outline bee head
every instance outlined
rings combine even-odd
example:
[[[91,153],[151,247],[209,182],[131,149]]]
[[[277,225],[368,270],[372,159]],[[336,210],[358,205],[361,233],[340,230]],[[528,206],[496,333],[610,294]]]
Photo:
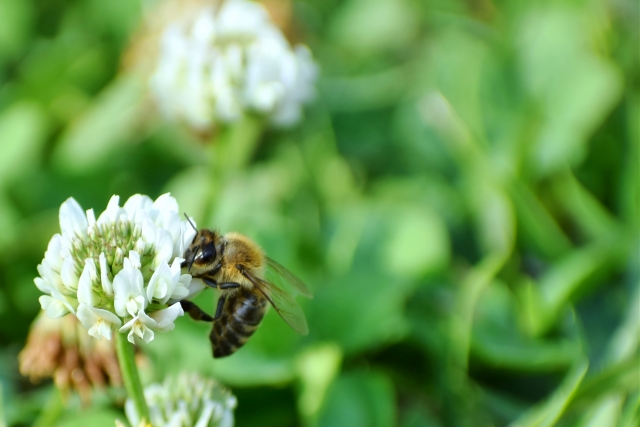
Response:
[[[196,231],[196,234],[192,242],[185,252],[184,255],[185,261],[182,262],[181,267],[188,267],[189,273],[193,267],[202,268],[209,268],[215,261],[217,259],[218,253],[216,246],[220,243],[221,236],[214,231],[206,229],[197,230],[191,220],[187,217],[190,223]]]

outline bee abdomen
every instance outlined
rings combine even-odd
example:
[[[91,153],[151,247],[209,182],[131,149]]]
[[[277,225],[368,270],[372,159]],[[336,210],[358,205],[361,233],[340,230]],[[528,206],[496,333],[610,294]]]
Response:
[[[254,333],[265,314],[266,310],[267,301],[264,297],[242,290],[237,293],[228,296],[222,313],[219,319],[215,321],[210,336],[213,349],[213,354],[215,358],[227,356],[231,354],[244,345],[250,336]]]

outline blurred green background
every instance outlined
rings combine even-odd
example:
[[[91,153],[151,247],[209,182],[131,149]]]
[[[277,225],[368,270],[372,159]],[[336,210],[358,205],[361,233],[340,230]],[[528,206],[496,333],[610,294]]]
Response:
[[[50,237],[58,231],[58,207],[71,195],[85,207],[101,212],[112,194],[157,196],[169,190],[198,224],[252,236],[271,256],[295,272],[313,289],[315,299],[302,301],[310,326],[309,337],[298,336],[272,311],[247,346],[229,359],[211,360],[207,325],[179,318],[176,330],[142,347],[152,362],[151,380],[185,368],[213,375],[232,388],[239,400],[236,426],[409,427],[464,426],[637,426],[640,419],[640,226],[640,132],[639,5],[631,0],[502,1],[384,0],[271,0],[268,7],[291,11],[291,32],[310,46],[321,69],[316,101],[306,109],[305,120],[292,130],[264,129],[252,118],[216,134],[214,145],[153,116],[135,79],[120,70],[121,58],[152,2],[125,0],[0,0],[0,413],[8,425],[31,426],[56,395],[51,383],[32,384],[18,374],[16,358],[40,305],[33,279]],[[56,416],[60,426],[109,425],[122,409],[106,398],[97,398],[91,408],[83,408],[74,400]],[[214,292],[203,292],[196,301],[213,312]]]

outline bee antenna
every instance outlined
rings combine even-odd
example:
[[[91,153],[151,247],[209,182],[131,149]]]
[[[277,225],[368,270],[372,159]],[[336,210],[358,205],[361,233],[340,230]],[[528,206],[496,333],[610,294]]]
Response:
[[[196,232],[198,232],[198,230],[192,221],[186,213],[185,211],[184,214],[184,215],[187,220]]]
[[[188,267],[188,272],[190,272],[193,265],[195,261],[196,256],[199,250],[199,247],[197,247],[192,257]]]

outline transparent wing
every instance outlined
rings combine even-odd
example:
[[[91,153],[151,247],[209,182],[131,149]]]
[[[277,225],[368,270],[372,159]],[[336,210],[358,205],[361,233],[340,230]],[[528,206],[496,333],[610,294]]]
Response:
[[[295,330],[301,334],[308,335],[308,325],[303,310],[295,300],[293,295],[279,288],[273,283],[267,280],[259,278],[248,272],[244,272],[243,274],[268,300],[280,316]]]
[[[300,279],[283,266],[274,260],[266,256],[267,268],[267,274],[269,281],[273,282],[281,289],[294,294],[301,294],[309,298],[313,298],[312,292],[308,288]]]

